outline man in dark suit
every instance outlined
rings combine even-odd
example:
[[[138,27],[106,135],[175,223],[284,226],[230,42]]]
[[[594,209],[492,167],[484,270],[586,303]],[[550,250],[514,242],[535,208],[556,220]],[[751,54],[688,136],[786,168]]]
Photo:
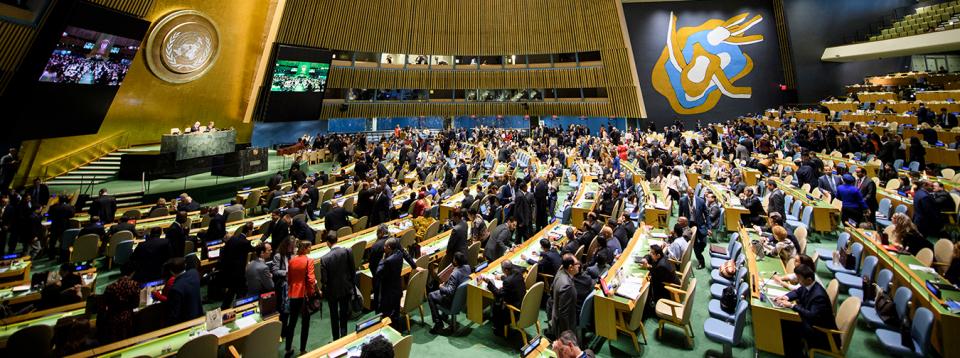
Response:
[[[36,178],[33,183],[33,187],[27,191],[31,194],[31,196],[34,206],[42,207],[47,205],[50,198],[50,194],[48,186],[41,181],[40,178]]]
[[[923,180],[917,181],[917,190],[915,191],[913,200],[914,204],[913,222],[924,236],[930,237],[939,235],[944,223],[941,217],[941,212],[934,199],[930,194],[932,191],[932,186],[929,181]]]
[[[322,292],[327,301],[330,313],[333,341],[346,335],[348,330],[347,326],[351,313],[350,303],[354,293],[354,284],[355,264],[351,250],[341,246],[335,246],[338,240],[335,232],[328,232],[323,238],[329,250],[320,260]]]
[[[304,240],[312,242],[316,242],[316,234],[314,230],[306,223],[305,218],[301,217],[294,219],[289,216],[290,214],[286,214],[284,219],[290,226],[290,234],[297,238],[299,240]]]
[[[516,185],[517,190],[513,205],[513,215],[517,221],[517,228],[516,243],[520,244],[528,238],[530,237],[533,223],[533,213],[531,209],[534,203],[530,201],[530,198],[527,193],[527,187],[526,183],[521,182]]]
[[[679,202],[678,212],[678,216],[690,218],[690,203],[695,201],[695,191],[693,187],[688,187],[685,196],[680,197]]]
[[[273,190],[279,189],[283,181],[283,176],[281,171],[278,171],[275,175],[271,176],[267,183],[267,187],[272,191]]]
[[[956,127],[958,123],[957,116],[952,113],[948,113],[946,108],[941,108],[938,116],[937,117],[937,123],[944,128],[949,129]]]
[[[392,214],[393,205],[392,204],[392,200],[388,192],[388,186],[380,186],[377,190],[374,200],[375,205],[371,216],[369,225],[371,226],[376,225],[390,221]]]
[[[455,253],[467,254],[468,240],[468,223],[463,218],[463,209],[456,209],[451,212],[451,219],[453,223],[453,227],[447,244],[444,262],[439,266],[444,267],[451,261]]]
[[[108,223],[113,222],[117,208],[116,199],[108,193],[107,188],[100,189],[98,198],[94,199],[91,203],[89,210],[89,214],[92,216],[99,216],[103,221]]]
[[[202,316],[204,311],[201,303],[200,284],[200,277],[198,272],[194,269],[185,270],[185,263],[184,259],[178,257],[171,260],[170,265],[170,270],[176,278],[170,291],[167,302],[168,308],[167,325],[173,325],[190,320]]]
[[[452,301],[458,287],[463,283],[468,281],[472,272],[472,268],[467,263],[466,256],[461,253],[456,253],[453,257],[453,269],[446,281],[442,283],[438,289],[428,294],[428,302],[432,318],[434,325],[430,331],[431,334],[439,334],[445,330],[444,324],[451,323],[451,328],[456,324],[456,320],[449,322],[449,317],[440,312],[439,307],[449,307],[452,303]]]
[[[798,180],[798,187],[806,183],[810,185],[811,189],[819,188],[819,184],[817,172],[814,167],[809,160],[805,160],[801,162],[801,163],[796,173]]]
[[[748,225],[764,225],[765,220],[762,216],[766,214],[764,210],[760,199],[753,191],[753,187],[749,187],[744,190],[743,194],[741,194],[742,204],[748,211],[748,213],[742,215],[742,221]]]
[[[473,203],[475,199],[473,195],[471,195],[469,186],[462,189],[463,197],[463,201],[462,199],[460,208],[464,210],[468,210],[471,206]]]
[[[320,195],[319,191],[315,185],[313,179],[309,179],[307,184],[307,188],[305,194],[311,200],[305,207],[307,216],[311,220],[317,219],[316,212],[320,203]]]
[[[112,236],[117,233],[123,231],[127,231],[137,236],[137,232],[135,224],[135,219],[123,216],[118,223],[110,227],[108,231],[108,235]]]
[[[161,273],[164,263],[172,257],[173,257],[170,242],[165,238],[160,237],[162,232],[161,228],[157,227],[152,229],[146,240],[138,245],[132,254],[130,260],[136,270],[132,278],[142,284],[161,279]]]
[[[654,312],[657,301],[662,298],[670,298],[670,294],[666,287],[667,282],[675,284],[679,282],[674,265],[663,253],[663,248],[659,245],[650,245],[650,252],[645,258],[645,266],[651,268],[650,277],[650,297],[647,308],[646,314]]]
[[[337,201],[332,201],[332,206],[330,211],[324,216],[325,220],[325,227],[326,229],[334,232],[343,227],[348,226],[352,226],[348,218],[355,215],[348,211],[339,205],[338,205]]]
[[[512,240],[513,233],[516,228],[516,219],[510,216],[505,223],[500,224],[492,230],[484,247],[484,257],[489,261],[493,261],[500,258],[510,247]]]
[[[538,260],[533,257],[527,257],[521,253],[521,259],[524,259],[529,265],[538,264],[538,272],[552,276],[556,275],[561,265],[562,260],[560,255],[552,246],[549,239],[544,238],[540,240],[540,247],[541,249]]]
[[[701,197],[695,196],[691,198],[689,209],[690,215],[688,219],[690,227],[697,227],[696,237],[694,239],[694,253],[698,261],[698,265],[697,269],[701,269],[705,268],[705,259],[703,255],[703,251],[707,245],[707,237],[711,232],[710,228],[712,227],[705,200]]]
[[[619,242],[622,248],[626,248],[630,240],[633,236],[636,230],[632,220],[631,221],[629,217],[629,213],[623,212],[618,220],[616,228],[614,231],[613,235]]]
[[[533,191],[534,200],[536,213],[535,212],[536,226],[537,231],[543,228],[547,225],[551,209],[548,204],[549,187],[547,182],[543,177],[539,177],[534,181],[535,185]]]
[[[766,183],[767,192],[769,193],[767,210],[768,214],[776,212],[776,213],[780,213],[781,217],[786,217],[785,199],[785,195],[783,191],[779,189],[776,182],[772,180],[767,180]]]
[[[573,277],[579,273],[580,269],[580,263],[572,253],[565,253],[562,258],[562,269],[558,272],[553,280],[551,294],[552,304],[550,312],[550,325],[552,330],[558,335],[564,331],[576,329],[579,314],[577,301],[578,297],[574,284]]]
[[[871,213],[876,213],[879,207],[879,203],[876,196],[877,190],[876,183],[868,177],[864,168],[859,166],[855,171],[857,178],[856,186],[860,191]],[[868,219],[872,222],[875,220],[876,216],[871,214]]]
[[[510,321],[508,304],[515,307],[520,307],[524,296],[526,292],[526,288],[522,269],[514,265],[509,261],[503,261],[501,268],[504,274],[496,279],[502,280],[502,286],[498,289],[495,284],[493,277],[484,277],[488,290],[492,292],[495,298],[495,302],[499,302],[503,304],[495,303],[492,307],[492,324],[494,336],[505,337],[505,327]]]
[[[175,220],[165,231],[165,236],[170,243],[173,255],[178,256],[186,254],[185,251],[185,241],[190,240],[189,235],[189,229],[186,225],[188,218],[186,212],[177,212]]]
[[[192,212],[200,210],[200,204],[194,201],[190,196],[185,193],[180,195],[180,201],[177,207],[177,210],[180,211]]]
[[[416,264],[410,256],[404,252],[400,246],[398,238],[389,238],[384,244],[384,257],[379,263],[375,273],[376,279],[379,283],[378,305],[375,311],[385,317],[391,317],[391,320],[397,324],[400,322],[399,315],[401,300],[403,293],[401,274],[404,260],[412,267],[416,267]],[[417,268],[419,272],[423,268]]]
[[[221,307],[223,309],[231,307],[235,298],[243,295],[246,289],[245,269],[248,255],[252,250],[250,242],[247,238],[252,232],[253,228],[253,222],[247,222],[240,230],[237,234],[231,236],[225,243],[220,255],[218,265],[219,272],[218,277],[226,291]]]
[[[70,219],[74,217],[75,213],[75,209],[70,203],[70,196],[64,196],[55,204],[48,209],[48,215],[51,221],[50,228],[50,241],[58,245],[62,246],[62,237],[67,228],[68,228]],[[0,242],[0,252],[3,252],[3,242]],[[67,257],[61,257],[61,260],[65,260]],[[50,249],[56,248],[51,245]],[[4,233],[0,232],[0,235],[5,235]],[[51,249],[51,253],[56,252]]]
[[[209,214],[210,219],[208,228],[204,237],[202,238],[206,241],[210,241],[223,239],[226,235],[226,217],[219,213],[218,208],[210,208]]]
[[[837,329],[830,300],[824,287],[816,281],[813,269],[805,265],[799,265],[795,271],[801,287],[777,298],[776,302],[783,307],[791,309],[798,313],[801,319],[800,323],[791,323],[783,327],[785,337],[804,337],[807,342],[808,348],[829,348],[828,338],[820,331],[812,327],[819,327],[829,329]],[[790,356],[807,356],[802,354],[801,339],[789,339],[784,341],[786,353]]]
[[[289,224],[284,220],[283,216],[279,210],[276,210],[271,213],[271,220],[269,223],[262,240],[266,242],[269,238],[272,247],[279,247],[279,245],[289,234]]]

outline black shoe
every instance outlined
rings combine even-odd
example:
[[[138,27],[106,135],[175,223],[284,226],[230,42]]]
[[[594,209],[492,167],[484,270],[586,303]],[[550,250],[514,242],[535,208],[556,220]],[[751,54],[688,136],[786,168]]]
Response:
[[[439,322],[438,322],[430,329],[429,333],[432,334],[437,335],[444,331],[445,329],[444,324]]]
[[[705,268],[705,265],[701,263],[701,264],[698,265],[696,269],[699,270],[701,270]]]

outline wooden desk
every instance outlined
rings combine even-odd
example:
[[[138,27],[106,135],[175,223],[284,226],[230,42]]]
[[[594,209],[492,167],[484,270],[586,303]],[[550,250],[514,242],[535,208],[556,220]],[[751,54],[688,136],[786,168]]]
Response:
[[[842,111],[854,111],[860,108],[860,102],[843,102],[835,101],[833,102],[823,101],[820,103],[830,110],[835,112]]]
[[[30,256],[26,256],[15,259],[4,262],[3,270],[0,274],[0,289],[26,284],[30,284],[30,273],[32,265],[32,261]]]
[[[782,274],[786,271],[781,259],[774,257],[763,257],[758,260],[750,245],[752,239],[762,239],[753,229],[739,229],[740,235],[739,239],[744,246],[743,252],[746,256],[746,262],[748,270],[748,278],[751,291],[751,308],[752,326],[754,330],[754,343],[757,349],[775,354],[784,355],[783,340],[781,322],[786,321],[800,322],[800,317],[796,312],[790,309],[777,307],[771,303],[774,298],[787,290],[779,286],[772,289],[767,285],[764,295],[766,300],[761,300],[760,283],[766,281],[775,273]]]
[[[804,206],[809,206],[813,207],[811,219],[811,229],[820,232],[832,232],[837,228],[840,222],[840,211],[829,203],[822,199],[812,198],[808,197],[808,194],[788,183],[786,183],[778,178],[773,178],[779,187],[787,195],[793,196],[795,200],[801,201]],[[789,212],[789,207],[785,209]]]
[[[641,187],[645,195],[646,200],[644,204],[644,223],[653,227],[660,228],[666,228],[669,224],[669,219],[672,213],[672,205],[673,201],[661,190],[655,190],[651,189],[649,183],[645,180],[640,182]]]
[[[152,332],[74,354],[68,357],[75,358],[108,355],[112,358],[136,357],[143,356],[160,357],[173,356],[185,344],[197,336],[206,333],[205,322],[205,317],[201,317]],[[264,319],[259,315],[257,304],[254,303],[222,311],[226,313],[249,314],[257,323],[241,328],[236,324],[236,320],[229,322],[224,322],[223,326],[228,328],[230,332],[218,338],[218,345],[226,345],[245,338],[255,329],[267,323],[278,320],[277,315]]]
[[[382,336],[387,339],[390,343],[395,344],[399,342],[404,336],[390,326],[391,321],[389,317],[381,319],[381,322],[362,331],[349,334],[337,340],[299,357],[304,358],[313,358],[326,357],[344,351],[355,353],[359,357],[359,352],[363,345],[376,336]]]
[[[704,187],[710,189],[716,196],[717,200],[724,209],[724,222],[726,231],[736,231],[740,229],[741,225],[741,216],[750,212],[743,206],[738,197],[733,196],[732,192],[723,187],[718,183],[711,181],[703,181]]]
[[[0,320],[0,349],[5,348],[7,339],[13,334],[21,329],[29,326],[44,325],[53,327],[60,318],[75,316],[80,315],[85,313],[86,302],[80,302],[72,304],[53,308],[21,315],[9,317]]]
[[[926,287],[925,281],[932,281],[945,280],[939,274],[910,269],[910,265],[924,266],[915,256],[908,254],[899,254],[890,252],[880,247],[874,239],[877,232],[845,227],[846,231],[850,233],[852,241],[861,243],[864,247],[864,257],[875,256],[879,259],[879,269],[885,268],[891,270],[894,274],[894,286],[901,286],[910,288],[913,293],[912,298],[915,307],[919,306],[924,307],[932,311],[934,315],[933,328],[931,336],[931,345],[939,352],[941,357],[955,357],[960,356],[960,340],[955,339],[956,332],[960,331],[960,314],[952,313],[942,305],[946,299],[960,300],[960,292],[942,290],[942,298],[936,298]]]
[[[541,337],[538,346],[529,353],[523,356],[526,358],[556,358],[557,354],[554,352],[552,350],[551,342],[545,338]]]
[[[30,287],[28,290],[15,292],[13,286],[1,289],[0,290],[0,301],[7,305],[18,305],[30,303],[41,300],[41,292]],[[95,286],[98,275],[95,267],[87,270],[79,272],[78,273],[81,277],[81,283],[84,288],[92,291]],[[29,281],[23,284],[26,285],[30,285]],[[50,270],[55,270],[58,268],[55,267]]]
[[[448,230],[430,239],[420,243],[421,247],[421,255],[431,257],[431,262],[439,262],[444,258],[448,241],[452,230]],[[358,285],[363,301],[364,307],[368,309],[373,309],[371,299],[373,288],[373,271],[377,268],[371,268],[365,264],[359,272]],[[406,260],[402,260],[402,266],[401,277],[405,278],[413,272],[416,268],[410,267]]]
[[[573,201],[571,209],[571,224],[575,227],[580,228],[585,220],[587,213],[593,211],[600,194],[600,185],[595,182],[585,180],[581,182]],[[587,199],[587,193],[592,193],[592,199]]]
[[[895,191],[888,190],[878,185],[876,197],[878,202],[884,198],[889,198],[891,202],[891,210],[895,209],[899,205],[905,205],[907,208],[907,216],[912,218],[913,210],[913,199],[910,197],[900,195]]]
[[[452,211],[461,208],[464,197],[462,190],[460,192],[454,193],[439,203],[439,222],[445,222],[449,218]],[[484,187],[480,185],[485,183],[481,181],[469,186],[470,192],[477,196],[474,200],[482,200]]]
[[[492,276],[502,274],[501,266],[504,261],[509,260],[516,266],[525,269],[530,266],[526,261],[520,259],[521,255],[532,257],[534,253],[540,250],[540,238],[548,237],[555,243],[561,245],[566,241],[565,231],[569,226],[554,222],[546,227],[519,246],[504,254],[501,258],[489,263],[485,269],[472,275],[467,288],[467,318],[478,324],[483,324],[483,314],[484,302],[493,300],[493,294],[487,288],[486,282],[480,280],[480,276]]]
[[[649,246],[657,240],[651,238],[652,232],[649,227],[643,226],[636,231],[624,251],[610,267],[606,273],[607,280],[613,281],[616,274],[622,268],[623,278],[641,279],[643,283],[640,292],[640,296],[646,296],[649,289],[648,269],[643,267],[635,261],[635,257],[641,257],[649,254]],[[616,326],[618,315],[625,313],[628,320],[631,312],[636,308],[637,300],[621,296],[615,294],[609,297],[605,296],[602,289],[596,288],[594,292],[594,323],[596,334],[612,341],[617,340],[618,332]],[[658,235],[663,234],[665,230],[657,229]]]

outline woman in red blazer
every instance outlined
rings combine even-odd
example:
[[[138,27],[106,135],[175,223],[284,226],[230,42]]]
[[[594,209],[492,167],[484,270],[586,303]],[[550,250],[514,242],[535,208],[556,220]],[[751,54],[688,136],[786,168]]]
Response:
[[[302,319],[300,338],[300,356],[305,353],[307,341],[309,336],[310,314],[305,306],[307,299],[317,291],[317,283],[314,271],[314,261],[306,256],[311,250],[311,242],[299,240],[297,254],[289,261],[287,274],[289,291],[288,292],[290,312],[287,326],[284,329],[284,337],[286,344],[286,356],[292,356],[292,342],[294,330],[300,315]]]

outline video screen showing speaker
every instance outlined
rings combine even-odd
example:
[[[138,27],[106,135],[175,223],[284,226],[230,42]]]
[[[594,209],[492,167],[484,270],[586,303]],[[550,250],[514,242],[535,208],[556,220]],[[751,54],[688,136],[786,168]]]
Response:
[[[80,0],[63,0],[56,3],[2,98],[4,108],[8,108],[15,127],[3,132],[0,137],[17,140],[48,138],[97,133],[119,88],[125,80],[150,24],[148,21]]]
[[[330,51],[322,49],[292,46],[277,44],[273,51],[273,59],[267,73],[267,78],[261,91],[255,118],[258,122],[282,122],[312,120],[319,119],[321,112],[332,55]]]

